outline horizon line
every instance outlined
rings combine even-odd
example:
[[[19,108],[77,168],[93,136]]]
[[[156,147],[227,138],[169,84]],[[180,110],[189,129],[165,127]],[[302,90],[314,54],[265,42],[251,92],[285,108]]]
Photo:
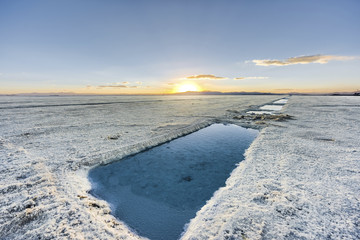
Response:
[[[278,92],[280,93],[272,92],[250,91],[235,91],[231,92],[211,91],[193,91],[170,93],[121,93],[117,94],[111,93],[113,94],[87,93],[65,92],[43,92],[45,93],[37,92],[11,93],[0,93],[0,96],[140,96],[173,95],[353,95],[358,96],[360,93],[359,89],[355,91],[344,91],[322,92]]]

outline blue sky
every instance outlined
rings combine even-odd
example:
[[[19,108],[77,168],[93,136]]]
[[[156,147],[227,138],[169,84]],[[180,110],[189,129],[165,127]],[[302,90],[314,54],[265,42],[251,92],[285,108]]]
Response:
[[[0,93],[41,92],[118,93],[167,93],[183,83],[196,83],[201,90],[222,91],[322,92],[331,91],[354,91],[360,88],[360,1],[355,0],[279,1],[260,0],[256,1],[214,1],[210,0],[198,1],[129,1],[101,0],[73,1],[63,0],[54,1],[0,0]]]

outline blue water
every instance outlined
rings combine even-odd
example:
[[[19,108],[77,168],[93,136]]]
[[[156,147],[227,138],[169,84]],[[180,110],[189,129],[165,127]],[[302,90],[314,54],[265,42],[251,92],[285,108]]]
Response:
[[[211,197],[216,190],[225,185],[226,180],[238,163],[244,159],[243,154],[258,134],[257,130],[243,128],[235,125],[214,124],[201,130],[113,163],[103,166],[96,167],[89,172],[89,178],[92,184],[92,194],[109,202],[111,206],[113,215],[127,224],[139,234],[154,240],[161,239],[178,239],[183,231],[184,226]]]

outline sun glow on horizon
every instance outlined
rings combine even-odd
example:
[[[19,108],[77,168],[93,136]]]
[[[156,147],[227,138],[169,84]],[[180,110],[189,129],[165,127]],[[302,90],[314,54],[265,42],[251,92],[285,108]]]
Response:
[[[194,83],[190,82],[186,82],[186,83],[179,84],[176,88],[175,86],[174,93],[191,92],[197,92],[202,91],[201,87]]]

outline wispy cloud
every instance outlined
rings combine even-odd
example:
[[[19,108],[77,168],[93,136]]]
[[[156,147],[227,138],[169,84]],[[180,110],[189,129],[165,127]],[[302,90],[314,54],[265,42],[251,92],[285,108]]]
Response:
[[[282,66],[298,64],[305,64],[316,63],[325,64],[329,62],[334,60],[339,61],[343,61],[352,60],[356,58],[357,57],[351,56],[345,56],[325,55],[311,55],[309,56],[303,56],[287,58],[288,59],[283,60],[271,59],[273,60],[268,59],[262,60],[252,60],[256,65],[261,66]]]
[[[236,77],[238,78],[234,78],[234,80],[239,80],[254,79],[267,79],[270,77]]]
[[[209,74],[205,74],[203,75],[195,75],[187,77],[186,78],[186,79],[191,80],[221,80],[228,79],[224,77],[220,77]]]

